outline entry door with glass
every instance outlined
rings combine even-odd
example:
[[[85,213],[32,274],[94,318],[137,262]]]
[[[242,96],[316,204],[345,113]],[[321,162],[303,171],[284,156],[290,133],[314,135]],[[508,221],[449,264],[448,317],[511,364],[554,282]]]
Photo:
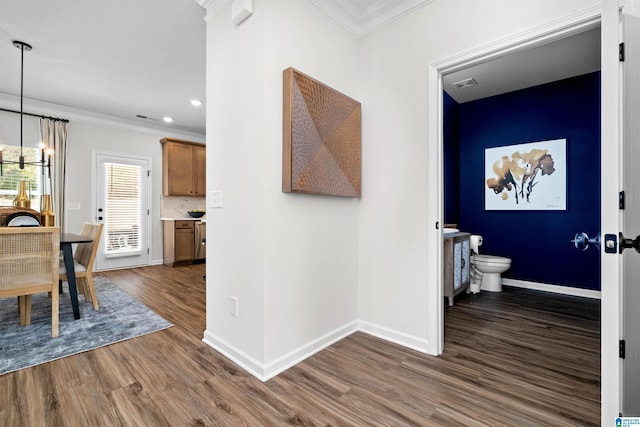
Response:
[[[96,168],[95,215],[96,221],[104,223],[103,233],[96,259],[96,266],[97,270],[124,268],[144,265],[148,265],[150,256],[149,251],[150,246],[149,237],[149,192],[150,159],[145,159],[103,154],[95,154]]]

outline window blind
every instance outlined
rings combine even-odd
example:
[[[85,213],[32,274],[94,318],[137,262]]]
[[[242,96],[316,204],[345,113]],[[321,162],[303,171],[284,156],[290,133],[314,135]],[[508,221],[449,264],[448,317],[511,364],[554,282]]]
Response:
[[[133,165],[113,163],[105,163],[106,202],[105,213],[106,256],[140,251],[140,229],[141,225],[140,210],[140,202],[142,167]]]

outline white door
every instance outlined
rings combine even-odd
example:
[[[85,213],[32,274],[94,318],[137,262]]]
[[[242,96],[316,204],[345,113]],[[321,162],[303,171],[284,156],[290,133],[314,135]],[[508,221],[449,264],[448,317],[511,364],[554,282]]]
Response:
[[[625,205],[622,211],[623,235],[627,238],[635,239],[640,233],[640,187],[637,183],[640,176],[638,164],[640,163],[640,123],[638,119],[640,108],[640,18],[624,15],[623,21],[624,60],[622,64],[622,84],[624,89],[621,93],[623,104],[623,125],[622,129],[623,151],[623,187],[625,198]],[[640,254],[633,247],[623,250],[622,261],[623,268],[622,279],[622,338],[624,342],[624,357],[622,361],[622,415],[636,417],[640,416],[640,326],[640,262]],[[640,236],[637,244],[640,245]]]
[[[94,208],[95,219],[104,224],[103,233],[96,259],[96,269],[100,270],[124,268],[148,265],[150,256],[149,227],[150,159],[129,157],[110,154],[95,153],[95,180],[96,186]]]

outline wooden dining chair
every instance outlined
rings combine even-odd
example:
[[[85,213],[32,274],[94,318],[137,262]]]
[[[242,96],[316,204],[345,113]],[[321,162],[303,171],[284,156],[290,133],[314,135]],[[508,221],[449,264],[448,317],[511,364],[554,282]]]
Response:
[[[74,253],[74,268],[78,290],[84,294],[86,300],[93,303],[94,310],[98,311],[99,307],[92,276],[95,259],[99,245],[103,228],[103,224],[99,223],[85,223],[81,235],[92,239],[91,243],[82,243],[78,244]],[[59,262],[60,281],[68,280],[64,261]]]
[[[11,297],[18,297],[21,325],[29,325],[31,321],[31,302],[33,294],[47,292],[51,294],[52,337],[57,337],[59,332],[59,296],[58,292],[60,231],[58,227],[0,227],[0,298]]]

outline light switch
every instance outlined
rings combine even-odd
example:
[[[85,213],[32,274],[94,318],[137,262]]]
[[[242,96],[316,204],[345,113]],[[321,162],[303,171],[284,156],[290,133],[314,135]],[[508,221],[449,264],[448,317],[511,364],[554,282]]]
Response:
[[[78,211],[81,209],[81,205],[80,202],[67,202],[66,205],[66,210],[69,211]]]
[[[209,196],[210,201],[209,203],[209,207],[214,208],[222,208],[222,192],[221,190],[218,190],[214,191],[210,191]]]

